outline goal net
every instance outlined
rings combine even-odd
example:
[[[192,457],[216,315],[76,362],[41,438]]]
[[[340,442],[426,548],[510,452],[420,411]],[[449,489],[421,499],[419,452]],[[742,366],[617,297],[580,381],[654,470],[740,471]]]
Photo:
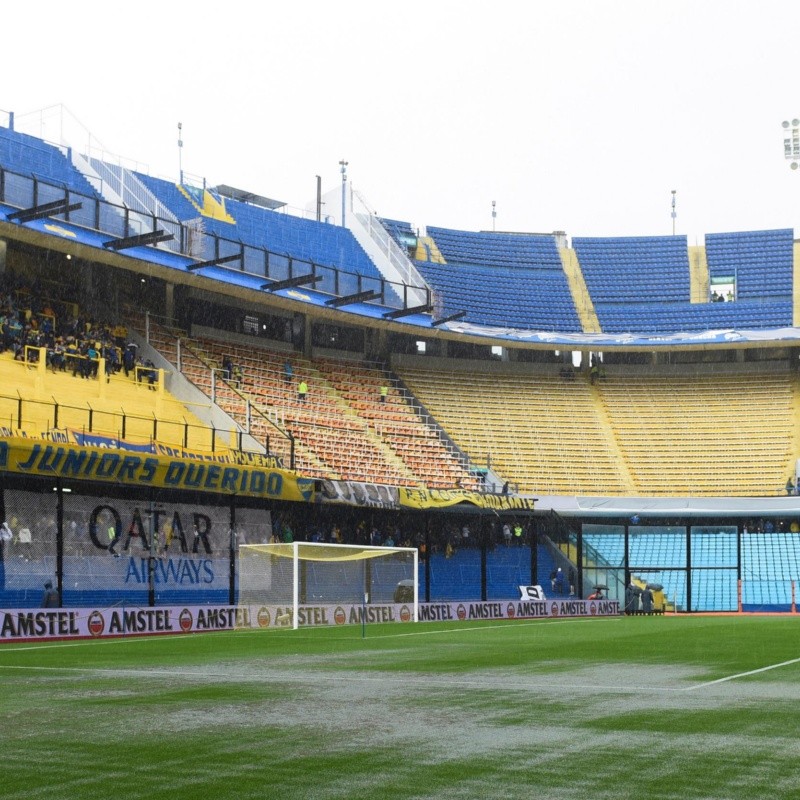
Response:
[[[416,548],[390,547],[295,542],[287,543],[240,545],[238,565],[238,605],[251,608],[248,617],[252,626],[269,627],[294,627],[317,625],[335,625],[371,622],[417,621],[418,585],[418,554]]]

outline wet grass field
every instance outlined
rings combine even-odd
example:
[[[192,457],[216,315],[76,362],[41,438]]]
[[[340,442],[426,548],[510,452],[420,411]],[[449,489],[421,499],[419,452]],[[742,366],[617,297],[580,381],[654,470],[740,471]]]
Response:
[[[171,798],[246,798],[371,800],[375,798],[614,798],[638,796],[667,800],[689,798],[800,798],[800,618],[789,616],[652,617],[452,623],[258,631],[0,646],[0,725],[3,759],[0,796],[7,800],[27,798]]]

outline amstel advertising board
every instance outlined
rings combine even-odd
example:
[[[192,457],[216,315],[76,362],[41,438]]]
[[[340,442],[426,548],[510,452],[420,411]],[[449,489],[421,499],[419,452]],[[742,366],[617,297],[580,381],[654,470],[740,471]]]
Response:
[[[291,628],[291,608],[286,606],[204,606],[192,606],[38,609],[0,609],[0,642],[34,641],[52,639],[80,639],[159,634],[181,634],[242,629]],[[594,601],[564,600],[421,603],[418,608],[420,621],[510,620],[515,619],[607,617],[620,614],[619,602],[610,600]],[[413,604],[339,604],[299,606],[298,625],[303,627],[396,622],[407,623],[413,620]]]

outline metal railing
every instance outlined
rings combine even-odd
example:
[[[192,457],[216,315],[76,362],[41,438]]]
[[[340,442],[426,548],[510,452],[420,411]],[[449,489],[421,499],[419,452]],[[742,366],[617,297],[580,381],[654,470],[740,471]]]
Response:
[[[66,200],[68,205],[80,203],[80,207],[51,217],[117,238],[163,231],[172,234],[174,238],[155,245],[159,250],[168,250],[179,256],[210,262],[231,257],[237,265],[221,264],[214,269],[274,281],[280,281],[311,275],[319,277],[314,289],[333,296],[344,296],[368,290],[376,291],[381,304],[392,309],[405,309],[416,305],[420,297],[431,298],[428,286],[416,286],[347,270],[342,265],[324,264],[228,238],[215,233],[199,230],[191,223],[177,222],[172,215],[166,216],[156,211],[144,211],[112,203],[100,197],[92,197],[51,182],[41,176],[21,174],[0,166],[0,202],[25,210],[55,200]]]

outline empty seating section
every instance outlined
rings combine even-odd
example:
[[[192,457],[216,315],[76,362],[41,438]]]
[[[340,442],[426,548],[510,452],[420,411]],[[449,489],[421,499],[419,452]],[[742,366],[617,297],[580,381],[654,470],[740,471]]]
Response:
[[[467,311],[466,322],[502,327],[571,332],[578,332],[582,329],[571,298],[563,271],[512,269],[466,265],[439,264],[417,261],[416,266],[436,295],[436,313],[443,316],[462,311]]]
[[[64,187],[85,196],[95,198],[97,194],[89,182],[71,163],[65,154],[56,146],[49,144],[38,138],[2,127],[0,127],[0,166],[13,172],[37,178],[60,188],[62,198]]]
[[[423,420],[379,368],[331,359],[309,360],[297,355],[211,340],[182,338],[181,363],[183,374],[207,395],[212,394],[212,369],[216,403],[244,429],[248,431],[248,406],[250,402],[249,433],[290,466],[291,448],[287,433],[295,439],[295,468],[307,476],[434,488],[473,487],[468,470]],[[176,334],[150,322],[150,342],[170,361],[176,363]],[[228,358],[234,366],[233,378],[227,381],[221,369]],[[302,401],[297,394],[300,380],[308,383],[308,394]],[[389,391],[384,401],[380,400],[383,384]],[[291,377],[286,372],[287,360],[291,366]]]
[[[793,229],[711,234],[705,236],[706,251],[710,278],[735,278],[737,299],[780,298],[786,300],[791,300],[793,287]]]
[[[568,381],[544,371],[526,374],[449,371],[404,367],[397,370],[404,382],[475,464],[482,466],[488,462],[496,474],[518,485],[520,492],[537,494],[618,495],[627,493],[624,482],[615,466],[615,455],[604,430],[588,383],[580,380]]]
[[[609,334],[626,333],[667,334],[683,332],[753,328],[771,328],[792,326],[792,300],[774,300],[746,299],[733,302],[705,303],[701,304],[656,302],[613,304],[595,304],[595,309],[604,332]]]
[[[554,238],[548,235],[491,233],[487,232],[472,232],[429,226],[426,233],[434,239],[438,248],[448,263],[467,264],[477,264],[494,267],[516,267],[523,268],[561,270],[561,263]]]
[[[690,275],[686,237],[679,236],[603,238],[574,237],[572,242],[604,333],[671,333],[736,328],[764,328],[792,326],[792,230],[758,232],[747,234],[710,234],[705,238],[710,278],[737,277],[737,302],[690,304]]]
[[[594,388],[581,378],[573,382],[542,373],[512,374],[443,373],[417,367],[400,368],[401,377],[462,450],[468,453],[475,464],[484,465],[488,459],[495,473],[519,485],[520,491],[538,494],[677,496],[774,496],[781,493],[795,452],[795,379],[788,371],[705,375],[625,375],[613,373]]]
[[[195,206],[183,193],[175,183],[137,172],[134,175],[182,222],[194,219],[200,216],[200,212]]]
[[[234,242],[265,249],[274,254],[302,262],[312,262],[316,265],[338,269],[353,274],[353,277],[340,276],[339,294],[344,294],[359,290],[357,276],[363,276],[365,283],[364,288],[380,289],[381,273],[348,229],[344,227],[305,219],[224,197],[225,210],[235,220],[235,224],[208,217],[203,217],[203,227],[206,232]],[[182,220],[197,218],[200,213],[175,184],[147,176],[137,175],[156,196]],[[310,266],[298,266],[294,274],[310,273]],[[285,278],[287,274],[270,274],[270,277]],[[332,284],[324,290],[335,290]]]
[[[473,487],[473,481],[455,454],[449,450],[433,428],[429,427],[404,396],[393,386],[390,379],[381,368],[328,359],[315,359],[314,365],[345,401],[396,454],[424,484],[431,488]],[[388,389],[385,399],[381,401],[381,387]]]
[[[410,223],[381,217],[380,222],[396,242],[399,245],[405,249],[416,243],[417,235]]]
[[[686,237],[670,236],[666,237],[621,237],[617,238],[573,237],[572,243],[579,260],[587,287],[596,306],[605,303],[620,303],[689,301],[690,295],[688,250]]]
[[[416,485],[417,481],[400,465],[389,463],[378,439],[367,430],[367,426],[342,403],[310,361],[297,355],[249,349],[207,340],[202,343],[218,364],[226,354],[243,369],[243,393],[255,399],[255,406],[276,420],[281,427],[290,432],[302,449],[311,475],[398,485]],[[308,393],[304,401],[298,397],[298,384],[304,380],[308,385]],[[284,363],[288,358],[292,365],[292,380],[285,380]],[[244,402],[240,401],[240,417],[244,410]]]
[[[660,526],[656,532],[648,532],[647,528],[632,526],[629,530],[629,565],[632,570],[659,568],[676,568],[686,566],[686,537],[684,528],[672,529]]]
[[[464,311],[468,322],[493,326],[578,332],[581,328],[553,236],[476,233],[429,226],[428,232],[447,263],[441,264],[428,261],[415,261],[416,266],[436,295],[436,313],[443,315]],[[402,227],[406,223],[397,223],[386,228],[401,241],[411,230]]]
[[[788,372],[743,372],[739,374],[697,375],[612,375],[598,387],[604,407],[639,494],[657,496],[774,496],[783,487],[794,450],[794,381]]]

